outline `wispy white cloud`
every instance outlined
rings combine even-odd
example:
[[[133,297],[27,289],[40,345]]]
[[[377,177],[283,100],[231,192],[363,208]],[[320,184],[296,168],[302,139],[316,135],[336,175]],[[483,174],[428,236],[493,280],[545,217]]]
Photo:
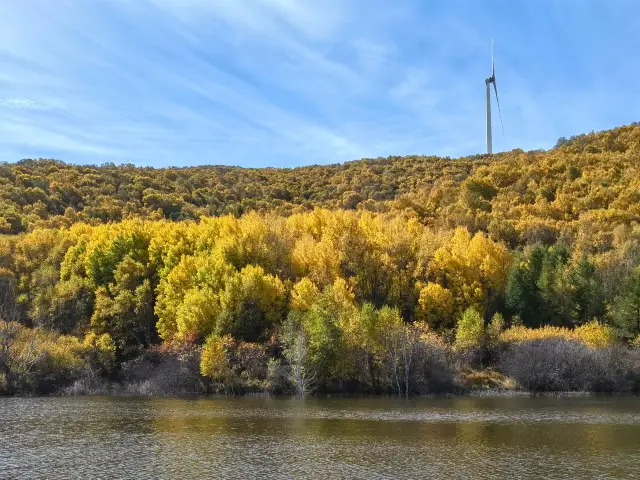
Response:
[[[42,105],[28,98],[4,97],[6,98],[0,98],[0,107],[18,108],[33,109],[39,109],[44,107]]]

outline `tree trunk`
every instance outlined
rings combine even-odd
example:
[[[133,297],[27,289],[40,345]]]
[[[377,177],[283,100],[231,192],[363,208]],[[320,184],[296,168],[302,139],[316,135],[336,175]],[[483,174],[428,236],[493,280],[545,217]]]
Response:
[[[392,361],[393,377],[394,377],[398,394],[398,396],[401,396],[402,392],[399,381],[397,356],[395,352],[396,351],[393,352]]]
[[[409,365],[407,364],[405,364],[405,397],[408,398],[409,394]]]
[[[369,372],[372,389],[375,394],[377,385],[376,384],[375,373],[373,363],[373,356],[369,353],[368,352],[366,357],[367,363],[367,365]]]
[[[4,375],[5,383],[5,395],[12,395],[14,391],[14,377],[10,368],[8,364],[3,363],[0,367],[0,372]]]

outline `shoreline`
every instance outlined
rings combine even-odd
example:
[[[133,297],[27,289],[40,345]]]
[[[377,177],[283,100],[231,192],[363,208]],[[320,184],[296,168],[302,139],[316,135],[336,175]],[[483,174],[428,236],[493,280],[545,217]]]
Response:
[[[296,399],[350,399],[369,398],[409,400],[432,398],[454,398],[459,397],[492,398],[526,397],[533,398],[539,397],[562,398],[607,397],[637,397],[639,393],[625,392],[571,391],[541,391],[498,389],[467,389],[454,392],[404,396],[380,394],[333,394],[329,393],[311,394],[306,396],[274,394],[263,392],[229,394],[213,393],[192,393],[142,394],[138,392],[106,391],[95,392],[71,393],[60,391],[47,394],[28,394],[20,393],[12,395],[0,395],[0,399],[5,398],[24,398],[97,397],[128,398],[206,399],[255,398]]]

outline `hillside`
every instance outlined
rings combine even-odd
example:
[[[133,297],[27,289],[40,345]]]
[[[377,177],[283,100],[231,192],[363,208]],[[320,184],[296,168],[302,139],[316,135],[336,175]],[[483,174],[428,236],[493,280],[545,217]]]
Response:
[[[98,378],[137,378],[142,386],[152,377],[167,380],[166,367],[192,374],[191,388],[206,377],[211,391],[299,391],[306,386],[326,391],[422,393],[456,386],[454,365],[491,366],[523,382],[536,367],[525,363],[538,356],[549,360],[547,372],[536,377],[539,387],[628,391],[640,389],[639,350],[597,350],[640,340],[640,125],[561,140],[552,151],[518,152],[453,160],[428,157],[397,157],[287,170],[204,167],[158,170],[128,166],[81,167],[48,160],[2,164],[3,231],[0,246],[0,390],[43,391],[78,380],[93,382]],[[558,367],[583,376],[555,381]],[[594,372],[607,372],[606,380],[587,377]],[[511,345],[524,342],[535,350],[519,350]]]
[[[518,243],[565,234],[574,236],[597,221],[599,235],[610,232],[615,224],[637,221],[640,215],[639,160],[640,126],[634,125],[603,132],[564,139],[553,150],[525,152],[519,150],[495,155],[455,159],[413,156],[358,160],[340,165],[314,166],[291,169],[250,169],[214,166],[156,169],[135,167],[130,165],[76,166],[52,160],[26,160],[0,166],[0,232],[17,233],[39,227],[68,225],[80,221],[95,224],[138,216],[149,218],[188,219],[227,214],[238,215],[251,211],[268,212],[286,215],[318,207],[380,211],[413,209],[425,224],[438,227],[464,225],[472,229],[491,229],[505,240]]]

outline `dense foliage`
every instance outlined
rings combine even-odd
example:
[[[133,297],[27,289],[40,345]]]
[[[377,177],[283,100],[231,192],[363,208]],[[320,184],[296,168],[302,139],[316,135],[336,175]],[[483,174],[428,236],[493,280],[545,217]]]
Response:
[[[154,368],[158,358],[171,357],[178,371],[182,361],[197,364],[214,389],[229,391],[264,390],[305,394],[312,390],[381,391],[408,394],[452,388],[458,360],[498,366],[507,349],[513,358],[520,344],[550,341],[576,342],[588,349],[607,349],[618,341],[634,342],[640,332],[640,127],[636,125],[561,141],[551,152],[512,152],[457,160],[420,157],[391,158],[289,170],[206,167],[158,170],[125,166],[79,167],[52,161],[25,161],[0,167],[1,228],[6,234],[0,237],[0,317],[13,336],[22,338],[4,358],[24,358],[28,335],[39,362],[48,342],[43,335],[56,335],[70,346],[68,379],[84,367],[106,377],[130,370],[136,361]],[[112,351],[113,365],[96,369],[96,360],[88,357]],[[16,376],[6,359],[0,389]]]
[[[481,228],[511,245],[541,241],[552,244],[561,235],[600,251],[610,246],[612,230],[618,224],[638,221],[640,214],[640,188],[639,179],[640,125],[632,125],[613,130],[560,141],[557,147],[549,151],[515,151],[457,159],[415,156],[360,160],[339,165],[313,166],[290,169],[250,169],[212,166],[156,169],[128,165],[76,166],[52,160],[26,160],[0,166],[0,229],[6,233],[17,233],[39,227],[69,225],[78,221],[95,224],[137,216],[178,220],[230,214],[237,216],[252,211],[288,214],[318,207],[383,211],[413,209],[423,223],[437,228],[464,225],[473,231]]]

